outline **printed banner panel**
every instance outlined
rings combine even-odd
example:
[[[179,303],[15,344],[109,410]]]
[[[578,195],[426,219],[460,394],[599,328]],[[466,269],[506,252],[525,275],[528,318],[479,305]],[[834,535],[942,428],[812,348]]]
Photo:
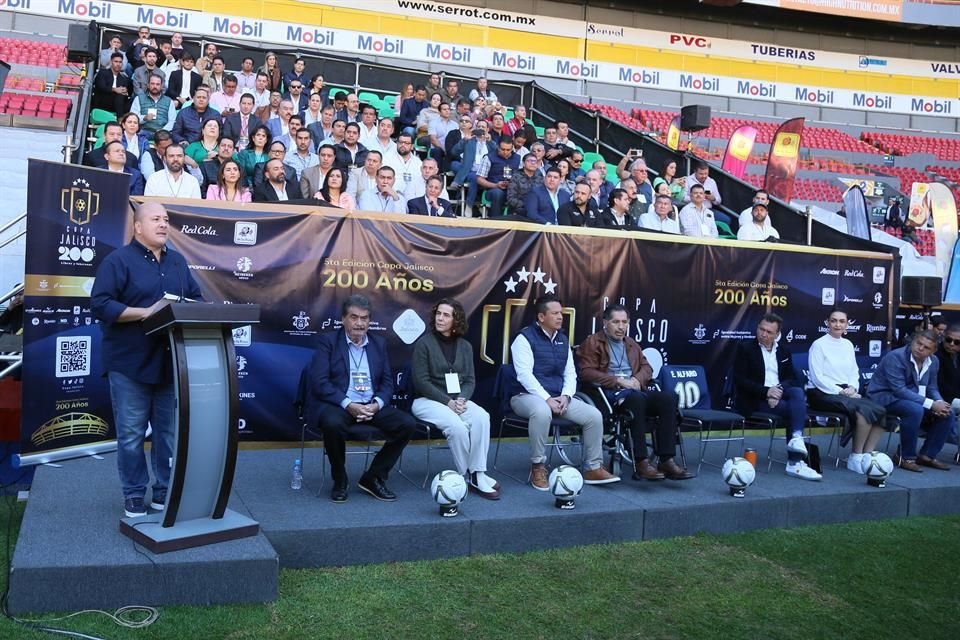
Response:
[[[184,254],[208,302],[260,303],[263,322],[234,331],[239,373],[240,432],[245,440],[295,440],[300,434],[293,403],[300,371],[310,359],[319,333],[340,327],[340,303],[351,293],[364,293],[374,302],[372,330],[387,339],[395,370],[408,364],[413,342],[428,329],[430,307],[442,296],[456,296],[467,308],[478,369],[478,401],[497,411],[490,394],[498,366],[510,360],[509,345],[520,329],[535,317],[528,303],[543,293],[557,293],[564,302],[567,330],[575,344],[600,327],[603,308],[618,301],[631,311],[631,334],[639,340],[657,371],[665,362],[705,364],[713,387],[719,391],[737,340],[753,338],[754,327],[764,312],[773,311],[786,317],[783,338],[798,352],[826,330],[823,321],[834,303],[850,309],[850,336],[863,358],[879,358],[889,334],[894,263],[884,254],[816,252],[803,247],[774,247],[736,242],[706,244],[645,234],[629,234],[600,230],[570,232],[542,226],[484,221],[453,221],[253,205],[238,209],[170,202],[171,244]],[[79,328],[89,339],[89,375],[73,374],[83,384],[83,398],[98,398],[83,409],[96,424],[113,424],[98,351],[99,330],[81,320]],[[24,407],[24,434],[33,434],[54,416],[56,397],[73,397],[59,391]],[[51,348],[25,360],[25,376],[41,385],[56,380]],[[34,451],[67,446],[63,437],[33,444],[27,435],[25,441]],[[123,229],[128,214],[124,207],[112,207],[114,228]],[[66,349],[71,358],[82,348],[73,344]],[[128,235],[119,231],[109,247]],[[98,242],[98,259],[107,249]]]

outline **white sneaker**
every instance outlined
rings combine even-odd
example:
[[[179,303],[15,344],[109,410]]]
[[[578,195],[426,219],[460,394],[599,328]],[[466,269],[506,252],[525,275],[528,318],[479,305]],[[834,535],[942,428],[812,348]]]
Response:
[[[804,456],[808,455],[807,449],[804,442],[803,438],[799,436],[793,436],[788,442],[786,447],[788,452],[800,454]]]
[[[822,479],[822,475],[811,468],[804,461],[800,461],[795,463],[788,463],[785,469],[785,473],[790,476],[796,477],[801,479],[813,481],[818,481]]]
[[[855,453],[850,453],[848,457],[846,465],[848,470],[852,471],[858,474],[864,474],[863,466],[865,462],[865,458],[869,461],[869,454]]]

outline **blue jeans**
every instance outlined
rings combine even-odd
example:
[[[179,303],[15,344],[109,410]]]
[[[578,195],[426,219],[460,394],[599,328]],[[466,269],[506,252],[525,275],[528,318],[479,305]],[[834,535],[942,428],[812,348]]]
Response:
[[[152,428],[151,462],[155,477],[153,488],[154,496],[165,493],[170,479],[170,461],[173,454],[175,397],[173,384],[146,384],[137,382],[118,372],[112,370],[108,375],[117,437],[118,469],[124,498],[145,497],[149,477],[144,448],[144,444],[148,423]]]
[[[787,424],[786,431],[786,436],[788,440],[795,434],[802,435],[807,419],[806,395],[801,387],[784,387],[781,399],[775,407],[771,408],[765,399],[759,403],[755,411],[773,414],[785,419]],[[803,460],[803,454],[788,452],[788,461],[795,462]]]
[[[467,186],[466,203],[472,207],[476,203],[478,191],[475,172],[469,170],[469,166],[465,168],[461,161],[452,161],[451,168],[455,175],[454,182]]]
[[[927,411],[920,403],[904,400],[898,400],[886,406],[888,413],[898,416],[901,420],[900,441],[901,455],[904,459],[913,460],[917,459],[917,443],[921,425],[927,416],[926,440],[918,453],[935,459],[943,447],[955,421],[955,417],[951,412],[948,416],[940,418]]]
[[[503,209],[506,197],[506,190],[497,188],[486,190],[487,196],[490,203],[490,209],[488,216],[492,217],[503,216]]]

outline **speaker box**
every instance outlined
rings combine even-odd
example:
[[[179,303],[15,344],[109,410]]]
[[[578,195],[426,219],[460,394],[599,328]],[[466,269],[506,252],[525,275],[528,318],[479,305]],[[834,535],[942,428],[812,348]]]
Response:
[[[98,25],[94,20],[87,24],[70,24],[68,28],[68,40],[67,44],[68,54],[68,61],[84,63],[96,58],[98,53]]]
[[[928,277],[904,276],[901,280],[901,304],[929,307],[935,307],[942,304],[942,289],[943,281],[941,277]]]
[[[681,108],[681,121],[680,130],[687,132],[694,132],[709,128],[711,119],[711,108],[707,105],[690,105]]]

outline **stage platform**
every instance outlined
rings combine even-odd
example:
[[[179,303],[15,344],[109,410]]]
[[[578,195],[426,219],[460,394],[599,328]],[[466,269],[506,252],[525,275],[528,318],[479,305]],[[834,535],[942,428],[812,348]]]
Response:
[[[489,471],[503,486],[503,499],[493,502],[469,494],[457,518],[441,518],[427,491],[419,487],[426,471],[426,447],[415,443],[404,454],[403,469],[415,485],[393,473],[389,485],[399,495],[396,503],[379,502],[356,489],[363,457],[353,455],[348,463],[352,481],[349,502],[335,505],[328,500],[329,478],[316,496],[321,477],[321,448],[308,448],[305,458],[305,487],[297,493],[289,488],[290,471],[299,449],[241,450],[230,508],[260,522],[259,536],[157,556],[137,547],[117,529],[122,510],[114,455],[63,462],[61,467],[40,467],[36,473],[13,560],[9,604],[12,613],[59,611],[141,605],[207,604],[265,602],[276,599],[279,567],[316,567],[430,559],[692,535],[700,532],[725,533],[757,529],[960,512],[960,467],[952,464],[949,473],[930,469],[918,474],[897,470],[882,489],[867,486],[864,477],[826,463],[824,482],[809,482],[785,476],[781,464],[768,473],[762,457],[757,480],[744,499],[731,498],[717,468],[705,465],[696,479],[682,482],[634,482],[628,477],[614,485],[585,488],[573,511],[557,510],[549,493],[538,492],[496,470]],[[500,468],[525,478],[528,468],[526,443],[520,440],[503,446]],[[448,451],[433,451],[432,473],[453,465]],[[747,443],[765,454],[767,438],[753,437]],[[948,444],[940,459],[951,462],[956,448]],[[687,438],[687,451],[695,458],[696,439]],[[714,461],[721,462],[722,447],[714,445]],[[816,438],[825,452],[827,437]]]

